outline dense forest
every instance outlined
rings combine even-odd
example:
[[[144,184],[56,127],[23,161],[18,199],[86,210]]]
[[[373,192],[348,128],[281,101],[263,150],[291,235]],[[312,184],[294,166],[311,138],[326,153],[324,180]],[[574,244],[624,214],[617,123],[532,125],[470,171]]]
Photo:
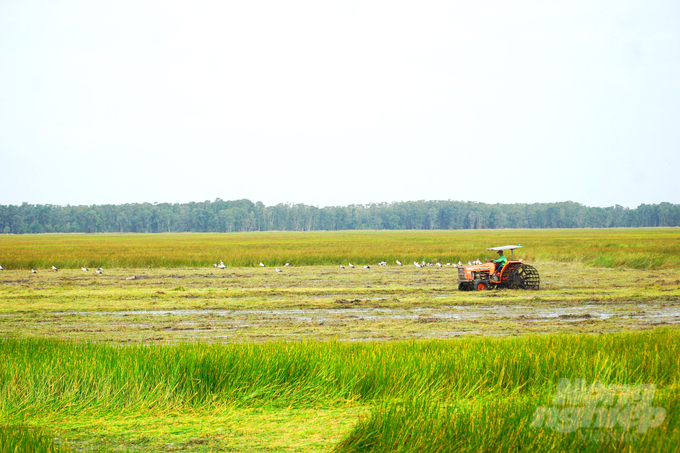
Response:
[[[324,230],[385,229],[486,229],[509,228],[591,228],[680,226],[680,205],[667,203],[649,205],[643,204],[634,209],[617,206],[603,208],[586,206],[572,202],[523,204],[490,204],[454,201],[416,201],[320,208],[301,204],[282,204],[267,206],[247,200],[226,201],[218,199],[214,201],[179,203],[74,206],[36,205],[25,203],[21,205],[0,205],[0,233],[11,234],[70,232],[94,233],[101,232],[222,232],[283,230],[296,231]]]

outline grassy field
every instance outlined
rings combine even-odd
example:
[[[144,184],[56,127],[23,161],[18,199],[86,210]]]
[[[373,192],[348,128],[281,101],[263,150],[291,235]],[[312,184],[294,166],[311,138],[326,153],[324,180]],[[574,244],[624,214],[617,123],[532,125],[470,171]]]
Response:
[[[680,445],[678,387],[680,372],[680,229],[645,229],[641,230],[605,230],[385,232],[140,235],[54,235],[0,236],[0,337],[0,451],[195,451],[289,452],[430,451],[676,451]],[[551,406],[561,379],[582,379],[610,386],[656,385],[652,406],[666,411],[663,423],[639,433],[619,423],[598,428],[585,427],[562,434],[547,426],[531,427],[537,408]],[[539,291],[502,290],[479,292],[458,292],[456,268],[397,266],[394,261],[458,262],[492,257],[485,247],[513,243],[525,245],[519,256],[537,267],[543,280]],[[80,271],[81,266],[105,268],[103,275]],[[212,267],[221,258],[229,268]],[[339,269],[351,261],[357,269]]]
[[[534,262],[542,276],[540,291],[505,290],[480,292],[458,292],[457,270],[451,267],[417,269],[413,266],[373,266],[370,270],[320,266],[288,267],[278,274],[273,268],[185,269],[106,269],[102,275],[78,270],[42,271],[35,275],[23,270],[6,270],[0,276],[0,336],[18,338],[40,337],[63,338],[115,343],[204,341],[231,342],[284,340],[375,340],[435,338],[475,335],[512,335],[561,331],[568,333],[602,333],[670,326],[680,321],[680,269],[647,270],[587,267],[574,263]]]
[[[575,262],[600,267],[621,267],[648,269],[680,266],[680,230],[676,228],[647,229],[547,230],[357,231],[333,232],[277,232],[214,234],[110,234],[0,235],[0,264],[7,269],[50,269],[53,265],[59,268],[101,267],[108,268],[153,268],[208,267],[222,260],[229,267],[257,266],[260,261],[269,266],[281,266],[287,262],[297,266],[338,264],[342,263],[371,264],[384,260],[392,264],[398,259],[407,264],[414,261],[465,262],[486,256],[495,257],[493,253],[484,251],[489,247],[510,244],[522,244],[521,256],[526,260],[541,261]]]

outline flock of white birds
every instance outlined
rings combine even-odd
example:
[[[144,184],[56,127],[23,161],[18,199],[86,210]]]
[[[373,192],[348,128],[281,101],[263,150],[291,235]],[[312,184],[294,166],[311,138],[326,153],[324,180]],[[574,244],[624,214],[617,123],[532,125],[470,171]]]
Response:
[[[96,269],[94,273],[102,275],[104,269],[100,267],[101,268]],[[51,268],[54,272],[58,272],[59,270],[60,269],[53,265]],[[89,270],[89,269],[85,267],[81,267],[81,271],[86,272],[90,271]],[[37,274],[37,272],[35,269],[31,269],[31,273],[33,274]],[[0,265],[0,271],[5,271],[4,267]]]
[[[218,265],[216,262],[213,266],[215,268],[222,269],[226,269],[227,267],[223,262],[221,259]],[[278,273],[282,273],[283,271],[277,267],[275,267],[275,271]],[[266,267],[266,266],[263,262],[259,262],[259,266],[262,267]],[[285,263],[284,267],[289,267],[291,263]]]
[[[454,268],[462,267],[465,265],[460,261],[457,263],[447,263],[443,264],[438,261],[434,263],[424,261],[420,262],[414,261],[413,265],[417,268],[424,268],[429,266],[442,267],[452,266]],[[219,269],[226,269],[227,267],[221,259],[218,265],[216,262],[213,266]],[[466,264],[471,265],[483,264],[481,260],[477,259]],[[387,267],[388,263],[386,261],[382,261],[377,264],[383,267]],[[356,269],[355,265],[349,262],[347,266],[351,269]],[[371,265],[364,265],[362,269],[371,270]],[[277,267],[274,268],[277,273],[282,273],[283,271]],[[340,264],[339,267],[342,270],[346,269],[346,265]],[[397,259],[396,264],[401,267],[404,265]],[[263,262],[259,262],[259,267],[267,267]],[[291,263],[286,263],[283,267],[289,267]]]
[[[438,261],[434,263],[424,261],[420,262],[414,261],[413,264],[416,268],[424,268],[429,266],[442,267],[451,266],[454,268],[462,267],[465,265],[460,261],[457,263],[447,263],[443,264]],[[477,260],[467,263],[467,265],[475,265],[482,264],[481,260],[477,259]],[[387,267],[387,261],[382,261],[377,264],[380,266]],[[356,267],[350,261],[348,264],[349,268],[353,269]],[[395,260],[396,264],[401,267],[403,266],[402,262]],[[347,269],[343,264],[339,264],[340,269]],[[365,265],[362,269],[370,269],[370,265]]]
[[[458,263],[447,263],[443,264],[438,261],[434,263],[424,261],[420,262],[414,261],[413,263],[416,268],[424,268],[429,266],[442,267],[451,266],[455,268],[465,266],[460,260]],[[221,259],[219,263],[215,263],[213,268],[226,269],[227,267]],[[482,264],[481,260],[478,259],[467,263],[469,265],[475,265]],[[383,267],[387,267],[387,261],[382,261],[377,264]],[[103,274],[104,269],[100,267],[95,272],[98,274]],[[356,266],[349,262],[347,266],[353,270]],[[89,269],[85,267],[81,267],[81,271],[88,273]],[[370,265],[364,265],[363,269],[369,270],[371,269]],[[60,270],[56,266],[52,266],[52,270],[56,272]],[[277,273],[282,273],[283,271],[277,267],[274,268]],[[396,260],[396,264],[400,267],[404,265],[398,260]],[[259,262],[259,267],[267,267],[263,262]],[[339,264],[340,269],[345,269],[345,265]],[[34,275],[38,272],[34,269],[30,269]],[[291,263],[285,263],[284,267],[289,267]],[[0,271],[6,270],[0,265]]]
[[[444,267],[451,266],[455,268],[462,267],[465,265],[460,261],[457,263],[447,263],[443,265],[439,262],[432,263],[423,261],[419,263],[416,261],[413,263],[416,268],[423,268],[429,266]],[[477,259],[477,260],[467,263],[467,265],[473,265],[482,264],[481,260]],[[397,260],[397,264],[401,266],[402,264]]]

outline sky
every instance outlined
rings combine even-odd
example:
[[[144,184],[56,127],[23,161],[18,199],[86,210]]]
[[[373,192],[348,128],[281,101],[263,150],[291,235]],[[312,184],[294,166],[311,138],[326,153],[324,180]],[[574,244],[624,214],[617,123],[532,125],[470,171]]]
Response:
[[[494,203],[578,202],[590,206],[621,206],[680,201],[680,1],[550,1],[306,1],[0,0],[0,204],[83,205],[249,199],[269,205],[292,203],[327,206],[420,200],[452,200]]]

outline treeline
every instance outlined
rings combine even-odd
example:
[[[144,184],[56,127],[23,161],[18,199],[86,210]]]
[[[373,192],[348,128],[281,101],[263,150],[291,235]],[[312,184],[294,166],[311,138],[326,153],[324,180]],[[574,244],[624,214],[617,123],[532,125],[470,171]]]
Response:
[[[99,232],[228,232],[282,230],[287,231],[380,229],[402,230],[529,228],[592,228],[680,226],[680,205],[667,203],[649,205],[643,204],[632,210],[618,205],[604,208],[586,206],[572,202],[523,204],[490,204],[454,201],[420,201],[319,208],[302,204],[282,204],[267,206],[247,200],[226,201],[217,199],[205,202],[76,206],[34,205],[26,203],[19,205],[0,205],[0,232],[7,234],[70,232],[94,233]]]

